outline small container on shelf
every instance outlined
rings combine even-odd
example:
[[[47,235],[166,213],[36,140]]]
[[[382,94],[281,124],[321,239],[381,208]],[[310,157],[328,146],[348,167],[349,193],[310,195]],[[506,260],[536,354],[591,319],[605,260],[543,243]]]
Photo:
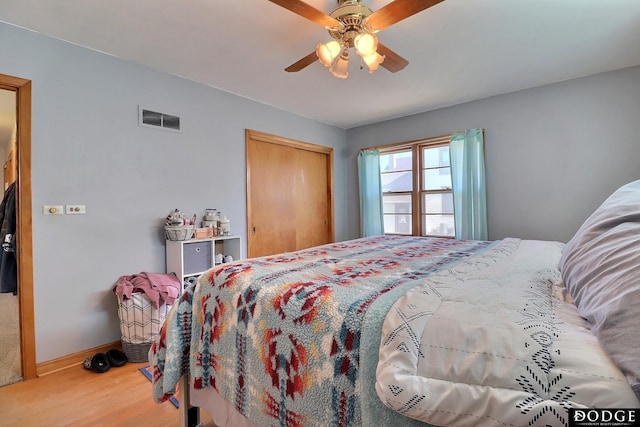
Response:
[[[195,226],[191,225],[166,225],[165,228],[165,233],[167,240],[178,241],[182,241],[191,239],[193,235],[195,230]]]
[[[205,227],[201,228],[196,228],[195,231],[195,238],[210,238],[214,237],[213,228],[214,227]]]
[[[230,226],[230,221],[226,216],[222,216],[219,222],[220,226],[220,231],[219,235],[224,236],[229,236],[231,235]]]
[[[205,209],[205,215],[203,216],[202,227],[211,227],[213,235],[209,237],[217,236],[218,232],[218,213],[216,209]]]

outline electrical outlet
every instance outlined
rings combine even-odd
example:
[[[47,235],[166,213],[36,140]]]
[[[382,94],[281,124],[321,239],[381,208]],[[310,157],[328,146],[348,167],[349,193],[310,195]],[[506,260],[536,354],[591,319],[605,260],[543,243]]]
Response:
[[[79,214],[85,214],[86,210],[85,205],[66,205],[66,214],[72,215]]]
[[[64,207],[61,205],[43,205],[43,215],[63,215],[64,213]]]

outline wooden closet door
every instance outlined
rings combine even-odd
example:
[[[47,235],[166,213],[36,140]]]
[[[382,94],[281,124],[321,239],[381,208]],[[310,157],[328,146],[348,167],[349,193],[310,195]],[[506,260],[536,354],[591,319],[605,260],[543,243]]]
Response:
[[[328,201],[330,197],[327,172],[327,154],[315,152],[300,149],[296,149],[295,211],[296,225],[296,249],[302,249],[327,243],[333,240],[330,234],[329,220],[330,214]]]
[[[247,199],[247,257],[254,257],[292,251],[333,241],[332,149],[249,130],[246,130]]]
[[[296,245],[295,200],[293,196],[295,187],[295,152],[286,146],[261,142],[254,140],[248,140],[246,145],[247,153],[247,202],[250,215],[248,219],[248,257],[254,257],[295,250]]]

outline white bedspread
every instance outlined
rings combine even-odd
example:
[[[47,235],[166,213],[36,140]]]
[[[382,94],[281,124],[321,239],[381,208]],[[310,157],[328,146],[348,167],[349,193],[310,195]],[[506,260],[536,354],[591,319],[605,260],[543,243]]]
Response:
[[[459,263],[452,268],[435,273],[394,303],[384,322],[377,373],[376,391],[386,406],[405,415],[437,426],[483,426],[568,425],[568,407],[628,408],[640,405],[618,368],[614,365],[568,299],[557,266],[562,247],[561,243],[505,239],[494,247]]]

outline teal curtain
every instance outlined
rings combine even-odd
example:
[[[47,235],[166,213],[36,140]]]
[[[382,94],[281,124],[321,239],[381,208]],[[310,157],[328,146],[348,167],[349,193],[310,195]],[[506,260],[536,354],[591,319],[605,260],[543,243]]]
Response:
[[[359,181],[360,214],[361,232],[361,236],[364,237],[384,234],[381,185],[379,157],[379,150],[362,150],[359,154],[357,158]]]
[[[450,158],[453,193],[455,221],[455,234],[457,239],[488,240],[488,234],[486,210],[486,191],[484,157],[483,129],[471,129],[466,131],[453,134],[450,143]]]

